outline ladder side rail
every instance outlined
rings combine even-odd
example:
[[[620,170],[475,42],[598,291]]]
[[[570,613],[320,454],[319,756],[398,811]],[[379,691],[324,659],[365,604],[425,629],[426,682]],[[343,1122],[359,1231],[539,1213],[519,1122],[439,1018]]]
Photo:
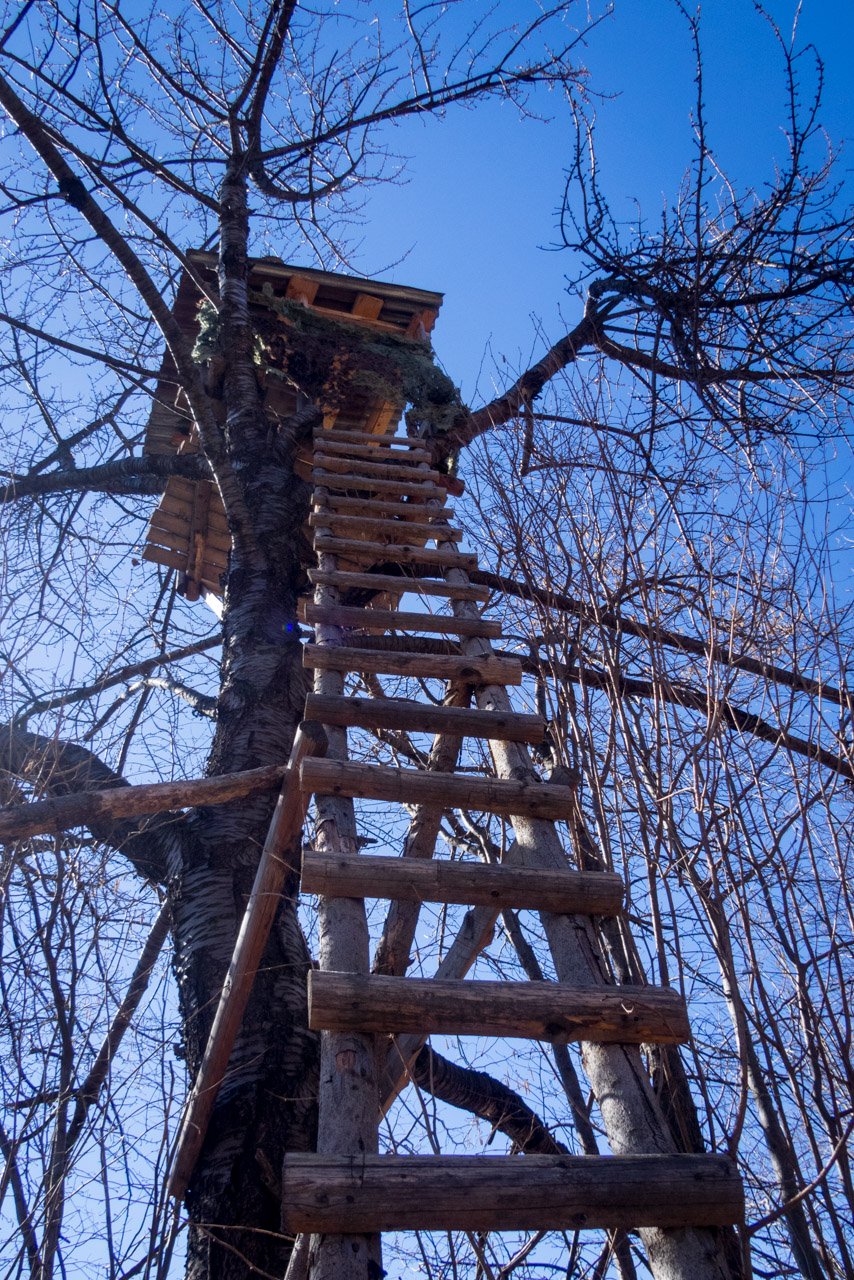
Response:
[[[615,1155],[676,1155],[675,1143],[650,1082],[638,1046],[587,1042],[582,1043],[582,1064],[597,1102],[611,1148]],[[677,1231],[654,1227],[642,1227],[640,1232],[655,1280],[730,1280],[730,1273],[718,1236],[710,1229],[692,1227]],[[559,980],[573,986],[599,985],[605,981],[590,917],[540,913],[540,917]],[[511,819],[523,866],[556,869],[566,864],[566,854],[553,822],[516,815]],[[498,777],[539,779],[526,748],[519,743],[497,742],[490,744]],[[478,688],[476,702],[481,709],[508,712],[513,708],[505,687],[496,685]],[[492,653],[492,645],[486,640],[472,639],[463,643],[463,652],[475,658]],[[454,600],[453,611],[471,617],[475,611],[470,602]],[[469,578],[458,569],[449,569],[445,580],[467,582]]]
[[[318,1154],[356,1157],[377,1152],[379,1108],[375,1036],[358,1032],[322,1032],[319,1095]],[[370,940],[364,900],[320,897],[318,904],[319,968],[366,974],[370,969]],[[381,1239],[379,1235],[329,1234],[311,1237],[305,1260],[310,1280],[363,1280],[367,1274],[381,1274]],[[315,796],[316,814],[315,844],[321,851],[356,855],[358,846],[353,800],[325,795]],[[321,695],[343,695],[345,675],[342,671],[317,669],[314,690]],[[347,728],[324,725],[328,741],[327,756],[347,761]],[[315,632],[317,645],[334,647],[340,644],[341,628],[319,623]],[[341,592],[335,587],[319,583],[315,588],[315,604],[338,606]],[[318,557],[321,570],[337,570],[337,558],[324,553]]]

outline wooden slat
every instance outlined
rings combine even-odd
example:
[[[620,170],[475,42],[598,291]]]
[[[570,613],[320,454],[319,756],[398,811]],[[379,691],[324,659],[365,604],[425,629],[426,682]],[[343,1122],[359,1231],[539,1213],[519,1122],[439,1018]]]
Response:
[[[360,459],[364,458],[378,460],[384,457],[388,461],[389,457],[388,452],[379,447],[372,444],[356,443],[346,443],[325,438],[319,441],[315,438],[315,451],[320,451],[337,456],[350,456]],[[408,453],[400,455],[400,463],[404,465],[416,465],[422,462],[430,463],[433,457],[428,451],[421,449],[413,449]]]
[[[359,474],[341,475],[315,467],[308,473],[312,484],[332,489],[359,490],[381,493],[390,493],[404,497],[414,497],[429,500],[445,501],[448,489],[428,483],[421,484],[381,479],[377,477]]]
[[[173,534],[161,529],[149,527],[147,538],[151,542],[177,552],[188,550],[189,546],[187,535]],[[206,542],[204,560],[223,569],[227,566],[228,554],[226,550],[219,550]]]
[[[470,708],[439,706],[401,699],[333,696],[311,693],[306,699],[306,715],[323,723],[373,729],[390,729],[456,736],[469,736],[495,741],[512,741],[542,744],[546,723],[538,716],[515,713],[484,711]]]
[[[410,481],[416,478],[409,467],[405,465],[364,461],[360,460],[358,466],[359,475],[390,480],[395,479]],[[345,458],[341,458],[315,451],[313,458],[313,466],[338,474],[350,475],[354,468],[353,464]],[[441,483],[442,474],[437,471],[427,469],[417,473],[417,477],[425,482]]]
[[[510,779],[494,779],[413,769],[404,770],[374,765],[328,760],[306,763],[302,777],[303,787],[316,792],[413,805],[429,805],[444,809],[457,807],[505,815],[521,815],[529,818],[555,821],[567,819],[574,811],[574,793],[570,788],[555,784],[526,783]]]
[[[449,584],[439,581],[414,577],[316,569],[310,568],[307,573],[311,583],[357,589],[365,588],[400,595],[408,592],[436,596],[485,602],[490,596],[490,588],[476,584]]]
[[[427,548],[402,544],[385,544],[330,537],[321,534],[314,537],[315,551],[343,555],[348,558],[376,563],[388,562],[403,564],[414,563],[452,568],[473,569],[477,567],[477,557],[475,553],[447,551],[439,548]]]
[[[392,610],[338,606],[323,606],[301,601],[299,605],[299,619],[309,625],[325,624],[337,626],[473,637],[496,639],[501,637],[501,624],[495,621],[483,619],[458,619],[452,616],[425,614]]]
[[[314,441],[316,446],[322,444],[326,441],[333,441],[341,443],[367,443],[374,447],[385,447],[391,449],[395,446],[412,449],[421,449],[423,442],[419,439],[390,434],[380,435],[369,432],[363,432],[338,429],[321,429],[314,432]]]
[[[327,742],[321,725],[304,721],[298,727],[275,811],[270,824],[256,875],[199,1072],[185,1109],[168,1186],[169,1195],[183,1199],[203,1144],[215,1101],[223,1080],[288,873],[292,870],[285,857],[298,835],[305,818],[306,806],[304,793],[295,785],[300,762],[311,752],[325,753]]]
[[[690,1026],[684,999],[675,989],[646,986],[607,986],[571,987],[557,982],[451,981],[315,970],[308,974],[309,1026],[317,1030],[492,1036],[566,1043],[570,1042],[677,1044],[690,1040]]]
[[[460,542],[464,536],[461,530],[444,528],[429,524],[423,524],[390,519],[388,520],[344,514],[340,515],[331,512],[313,511],[309,517],[309,525],[314,528],[330,528],[345,536],[362,531],[367,534],[403,538],[425,538],[440,541]]]
[[[378,319],[385,301],[379,297],[365,293],[357,293],[351,307],[351,315],[372,320]]]
[[[364,498],[330,494],[323,496],[316,490],[312,496],[313,505],[327,507],[344,512],[349,511],[369,512],[388,516],[399,515],[412,519],[451,520],[455,514],[453,508],[445,507],[439,510],[428,510],[424,504],[415,502],[405,503],[396,503],[391,500],[373,500]]]
[[[734,1161],[723,1155],[554,1156],[409,1156],[361,1155],[358,1159],[289,1152],[283,1160],[283,1231],[364,1233],[401,1230],[536,1231],[732,1225],[744,1221],[744,1194]]]
[[[336,648],[306,643],[303,648],[303,666],[320,670],[355,671],[378,674],[419,677],[427,679],[459,680],[474,684],[521,684],[522,674],[521,663],[515,659],[491,656],[479,657],[392,652],[346,647]]]
[[[180,515],[157,508],[151,515],[149,529],[166,532],[176,535],[184,535],[185,542],[189,540],[190,523],[189,518],[189,507],[187,511],[187,516]],[[231,548],[231,539],[227,531],[223,532],[216,528],[215,529],[209,520],[205,541],[206,546],[216,551],[227,553]]]
[[[146,561],[156,563],[167,567],[184,570],[187,563],[187,555],[147,544],[143,549],[141,558]]]
[[[546,911],[564,914],[613,916],[622,907],[624,888],[621,877],[611,873],[583,873],[568,869],[550,872],[508,866],[405,857],[354,856],[306,851],[302,861],[302,891],[329,897],[351,897],[493,906],[503,909]]]

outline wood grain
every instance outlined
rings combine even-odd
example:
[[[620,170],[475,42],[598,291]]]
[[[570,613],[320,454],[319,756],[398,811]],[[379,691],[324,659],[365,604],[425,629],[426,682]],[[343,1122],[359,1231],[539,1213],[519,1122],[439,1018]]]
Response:
[[[334,855],[308,851],[303,856],[302,890],[319,895],[465,904],[585,915],[613,915],[621,909],[623,898],[622,877],[611,873],[584,873],[571,870],[551,872],[469,862],[394,857]]]
[[[721,1155],[558,1156],[364,1156],[357,1160],[288,1152],[283,1166],[283,1230],[287,1232],[362,1232],[404,1230],[532,1231],[732,1225],[744,1220],[744,1192],[733,1160]]]
[[[553,982],[462,981],[314,971],[309,974],[309,1023],[312,1028],[377,1032],[517,1037],[559,1043],[586,1041],[598,1043],[685,1043],[691,1036],[684,998],[674,989],[646,986],[605,986],[573,987]]]

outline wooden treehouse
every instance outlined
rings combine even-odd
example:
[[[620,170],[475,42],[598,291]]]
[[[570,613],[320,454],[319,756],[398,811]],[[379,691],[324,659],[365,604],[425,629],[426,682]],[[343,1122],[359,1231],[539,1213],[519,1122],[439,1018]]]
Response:
[[[581,813],[572,787],[541,781],[528,752],[544,739],[545,722],[515,709],[511,693],[523,680],[520,660],[492,651],[501,627],[481,615],[490,592],[469,579],[478,556],[464,549],[445,498],[460,485],[432,467],[430,453],[398,429],[404,403],[362,383],[336,388],[330,374],[323,421],[300,464],[314,491],[310,528],[315,554],[306,568],[314,596],[301,602],[301,621],[315,633],[303,656],[314,677],[204,1060],[185,1112],[169,1189],[181,1197],[193,1170],[282,887],[280,852],[296,840],[313,796],[316,822],[302,866],[302,888],[318,897],[321,966],[309,976],[310,1024],[323,1034],[318,1151],[287,1155],[283,1175],[283,1224],[298,1240],[289,1274],[338,1279],[376,1274],[377,1232],[421,1229],[510,1230],[698,1231],[740,1223],[744,1213],[742,1184],[729,1157],[680,1150],[671,1132],[631,1130],[614,1155],[402,1156],[379,1153],[378,1122],[408,1081],[412,1063],[431,1033],[523,1037],[554,1043],[583,1042],[592,1092],[612,1091],[628,1113],[653,1103],[637,1046],[683,1044],[691,1037],[687,1011],[677,990],[615,983],[597,963],[596,933],[616,918],[626,930],[621,877],[590,867],[578,850]],[[262,261],[253,268],[252,289],[319,316],[330,344],[357,325],[374,334],[391,334],[423,353],[442,295]],[[229,547],[224,515],[210,484],[171,480],[149,528],[145,558],[180,571],[188,598],[219,596]],[[464,980],[505,908],[539,911],[559,982]],[[508,817],[514,838],[498,864],[434,857],[443,812],[456,806]],[[406,976],[421,903],[459,903],[471,909],[433,979]],[[392,768],[348,759],[348,729],[432,734],[427,768]],[[410,811],[409,834],[400,857],[362,853],[354,802],[365,799]],[[146,444],[150,451],[192,450],[196,446],[165,369]],[[382,679],[406,677],[443,682],[437,702],[384,695]],[[298,390],[286,379],[268,372],[266,394],[271,413],[287,416],[299,408]],[[484,740],[492,766],[481,776],[456,772],[464,737]],[[371,955],[364,898],[392,903],[380,947]],[[185,280],[176,309],[189,332],[196,323],[197,295]],[[423,608],[401,611],[401,573]],[[197,253],[195,264],[213,276],[213,257]],[[361,675],[366,693],[351,693],[351,674]],[[286,327],[293,313],[285,306],[278,320]]]

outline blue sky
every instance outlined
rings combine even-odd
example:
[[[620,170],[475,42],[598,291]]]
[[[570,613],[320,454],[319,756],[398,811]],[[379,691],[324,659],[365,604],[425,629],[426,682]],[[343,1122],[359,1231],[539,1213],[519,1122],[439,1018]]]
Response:
[[[543,101],[548,122],[520,121],[514,108],[496,104],[450,113],[444,122],[409,123],[394,136],[392,143],[412,156],[405,185],[381,187],[370,196],[361,247],[352,261],[357,270],[444,292],[447,298],[435,335],[437,353],[471,402],[486,343],[513,365],[541,351],[531,315],[555,338],[579,315],[578,303],[565,294],[565,277],[575,266],[569,252],[555,253],[557,217],[572,140],[570,109],[552,98]],[[608,96],[597,107],[597,134],[602,180],[616,212],[631,218],[635,199],[653,222],[665,201],[671,201],[692,155],[692,110],[695,102],[694,61],[686,23],[671,0],[616,0],[614,15],[593,32],[586,55],[591,87]],[[706,57],[704,85],[711,145],[738,185],[760,187],[773,173],[774,159],[784,157],[785,89],[782,60],[769,28],[749,0],[711,0],[703,7],[702,36]],[[854,79],[854,4],[849,0],[805,0],[800,16],[798,44],[815,42],[826,66],[821,121],[836,144],[854,135],[851,84]],[[772,0],[768,7],[784,33],[790,32],[797,6],[790,0]],[[489,395],[488,362],[480,390]],[[816,83],[810,66],[804,93]],[[405,260],[388,270],[388,264],[406,253]]]

